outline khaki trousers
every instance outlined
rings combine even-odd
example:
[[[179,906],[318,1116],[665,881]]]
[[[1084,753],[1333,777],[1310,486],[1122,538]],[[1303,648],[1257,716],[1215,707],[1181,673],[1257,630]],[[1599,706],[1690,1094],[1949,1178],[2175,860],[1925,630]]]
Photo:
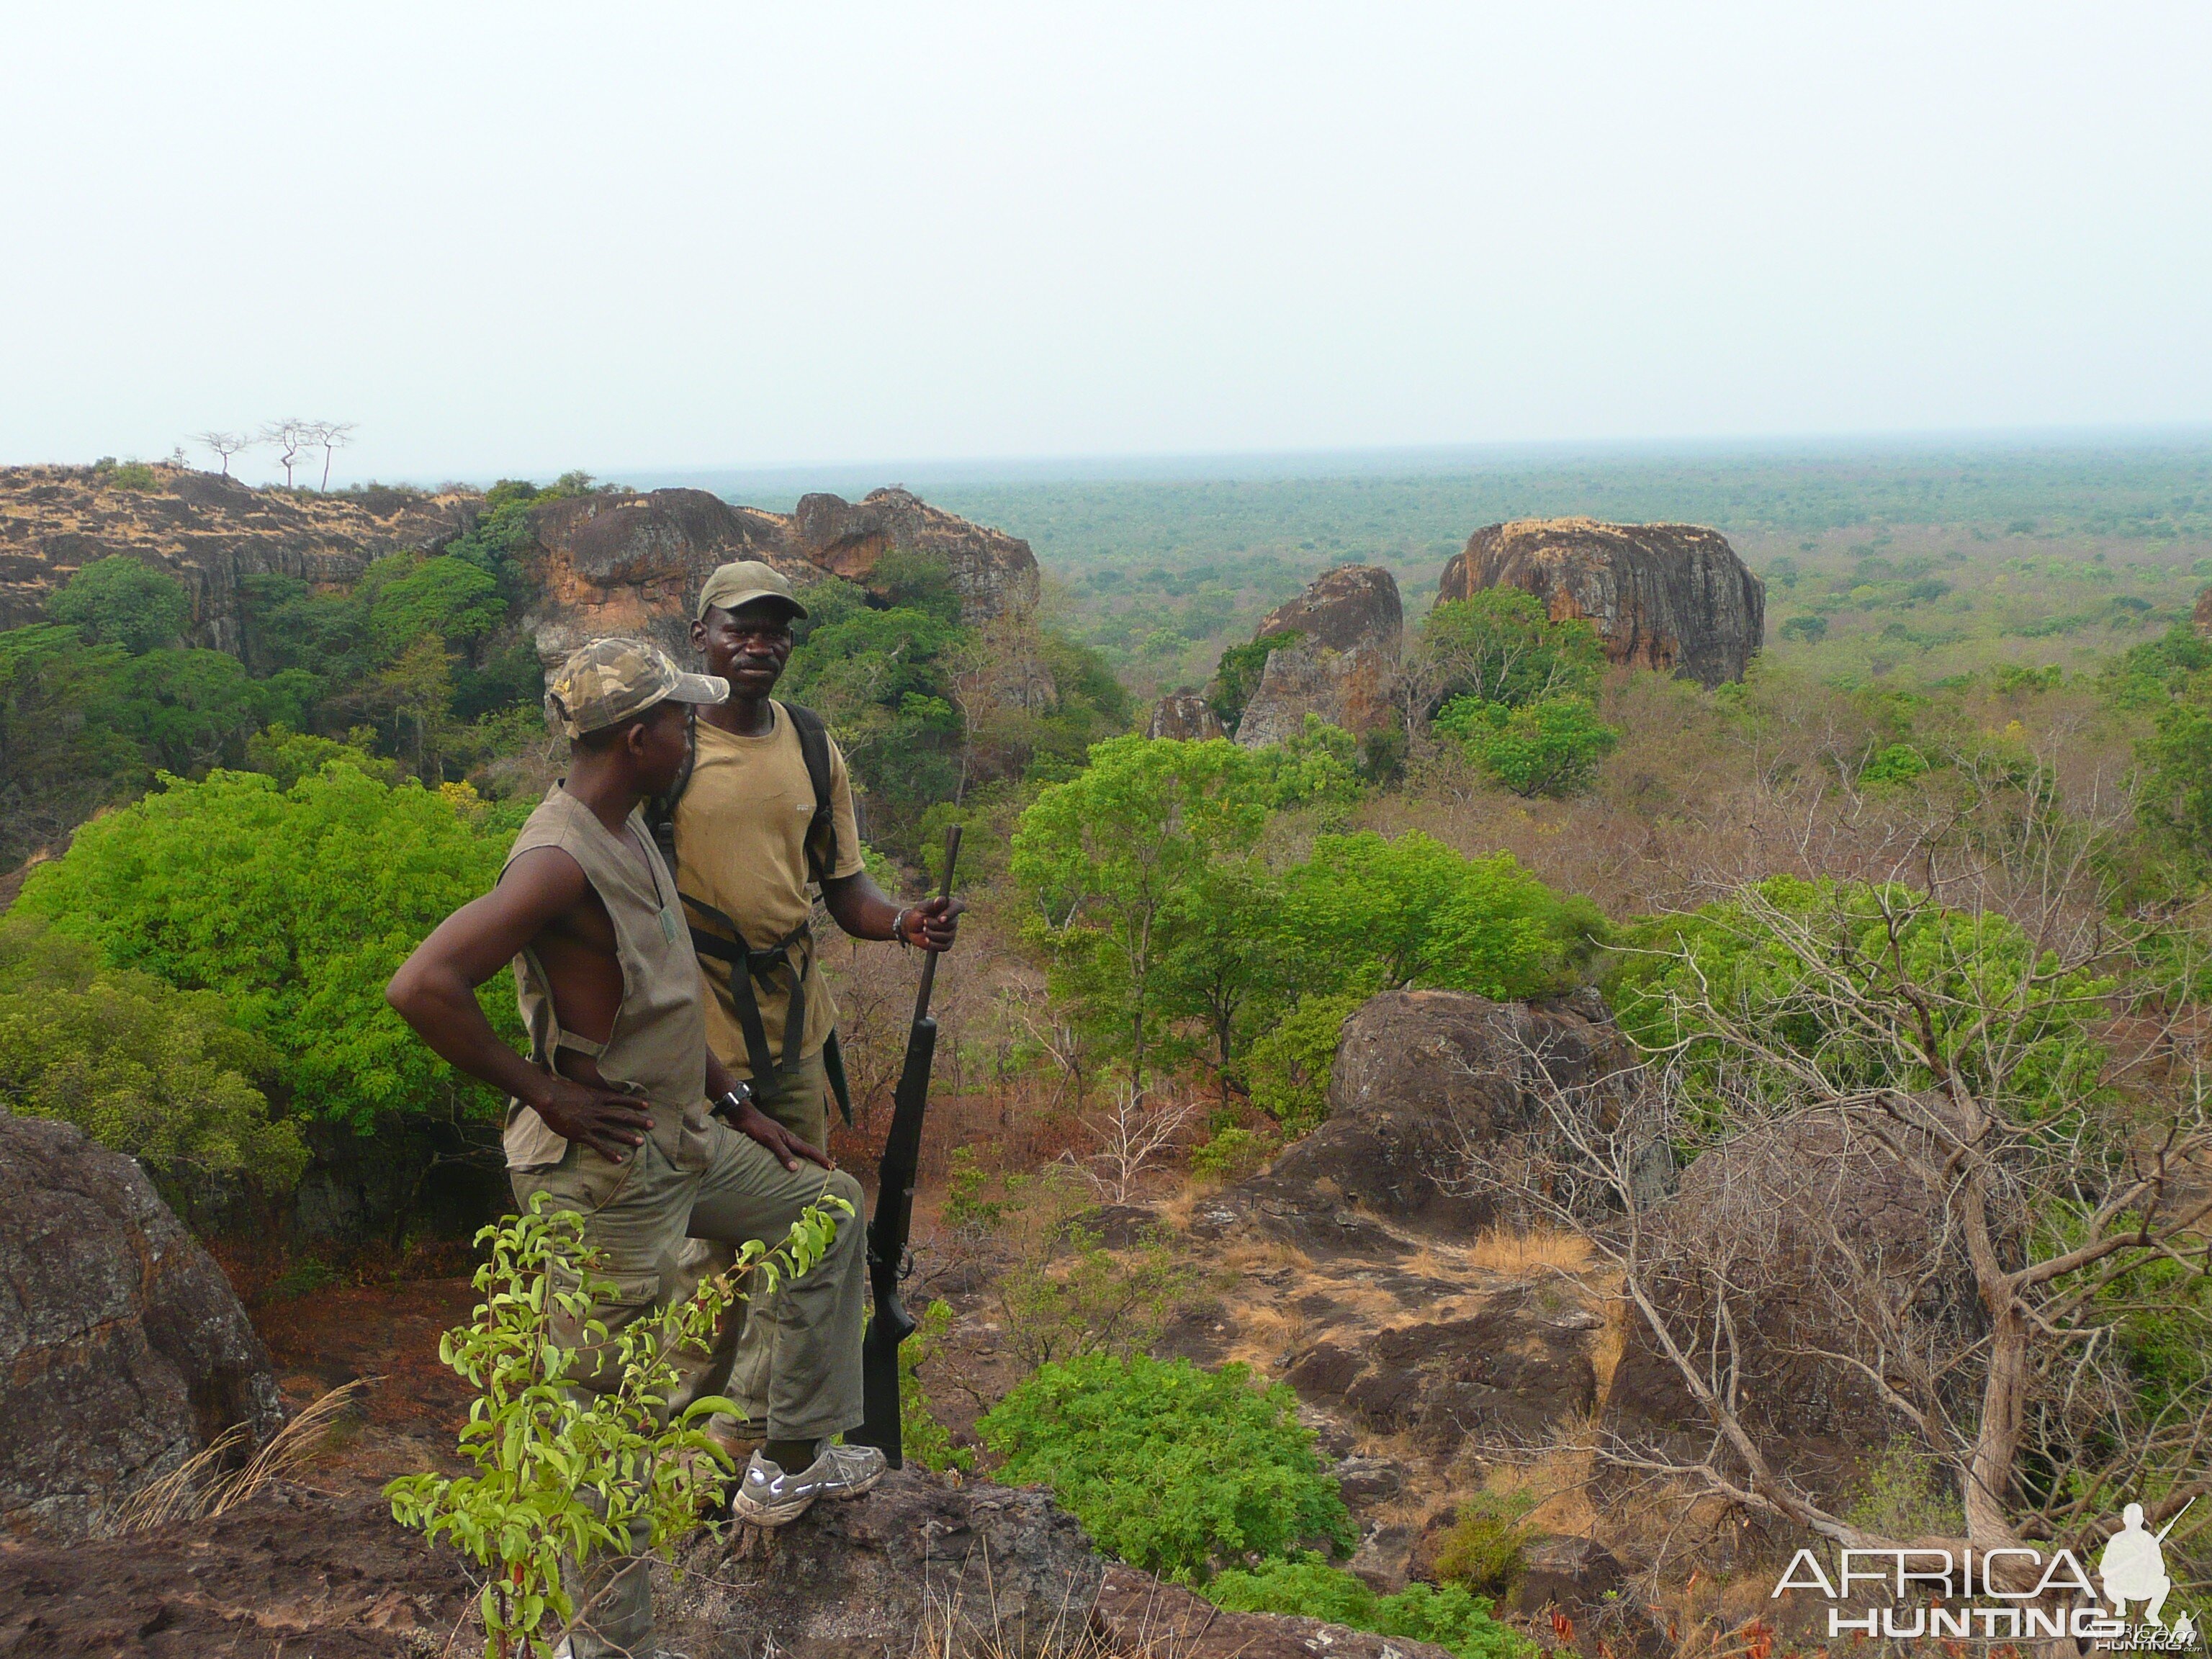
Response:
[[[823,1261],[777,1294],[777,1336],[763,1393],[770,1431],[781,1438],[825,1438],[859,1425],[863,1417],[859,1354],[867,1292],[862,1191],[852,1176],[805,1164],[792,1173],[763,1146],[715,1120],[709,1124],[706,1169],[679,1171],[651,1140],[619,1164],[575,1142],[560,1164],[511,1172],[518,1203],[526,1208],[535,1192],[548,1191],[553,1206],[582,1213],[585,1241],[602,1254],[597,1276],[612,1285],[587,1316],[605,1323],[610,1337],[696,1286],[701,1275],[678,1267],[688,1240],[712,1241],[725,1263],[750,1238],[778,1244],[801,1211],[825,1194],[852,1203]],[[571,1640],[574,1659],[652,1651],[652,1613],[644,1528],[638,1528],[628,1558],[601,1558],[570,1588],[578,1606],[593,1605]],[[687,1397],[721,1392],[727,1362],[694,1369]],[[581,1387],[611,1386],[600,1357],[578,1375]],[[580,1331],[556,1328],[556,1340],[581,1347]]]
[[[711,1353],[683,1367],[672,1404],[679,1411],[692,1399],[719,1392],[736,1401],[746,1422],[757,1426],[774,1418],[768,1404],[778,1336],[783,1322],[780,1296],[734,1305],[726,1315]],[[819,1049],[787,1070],[779,1069],[765,1082],[749,1079],[757,1106],[767,1115],[817,1149],[827,1151],[830,1085]],[[690,1240],[679,1256],[676,1295],[689,1296],[705,1275],[726,1270],[734,1258],[734,1249],[720,1240],[702,1237]],[[714,1419],[714,1428],[726,1437],[739,1437],[744,1426],[726,1416]],[[769,1428],[773,1437],[784,1437],[781,1428]],[[854,1218],[856,1225],[865,1224],[865,1211]]]

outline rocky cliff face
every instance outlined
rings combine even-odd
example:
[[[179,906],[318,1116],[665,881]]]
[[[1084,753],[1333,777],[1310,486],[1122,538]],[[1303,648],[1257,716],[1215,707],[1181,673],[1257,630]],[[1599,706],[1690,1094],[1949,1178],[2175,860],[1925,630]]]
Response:
[[[1153,708],[1146,726],[1147,738],[1200,741],[1221,738],[1226,735],[1221,722],[1202,695],[1189,691],[1179,691],[1164,696]]]
[[[790,516],[729,504],[702,490],[669,488],[650,492],[611,492],[550,503],[532,515],[540,549],[529,558],[542,593],[525,622],[549,666],[586,640],[617,632],[653,637],[681,661],[690,660],[690,621],[704,580],[718,564],[741,558],[767,561],[803,586],[827,573],[866,586],[884,555],[896,549],[942,558],[961,597],[964,619],[974,624],[1035,605],[1038,570],[1028,544],[935,508],[902,489],[878,489],[855,504],[829,495],[807,495]]]
[[[1764,587],[1717,531],[1682,524],[1613,525],[1585,519],[1520,520],[1478,529],[1444,569],[1438,599],[1465,599],[1476,591],[1502,586],[1518,587],[1543,599],[1554,620],[1573,617],[1590,620],[1615,664],[1666,671],[1711,687],[1742,678],[1764,635]]]
[[[1359,735],[1389,725],[1393,719],[1389,690],[1398,663],[1402,637],[1402,608],[1395,577],[1381,567],[1346,566],[1324,573],[1301,595],[1271,611],[1255,631],[1255,639],[1292,629],[1304,637],[1272,653],[1237,728],[1237,742],[1249,748],[1280,742],[1301,732],[1307,713]]]
[[[647,492],[613,491],[549,502],[531,514],[538,544],[521,553],[541,591],[524,623],[550,664],[585,640],[615,631],[647,635],[688,660],[690,616],[707,574],[729,559],[763,559],[803,584],[829,572],[866,586],[884,553],[895,549],[927,553],[945,561],[971,623],[1034,605],[1038,592],[1038,566],[1027,543],[936,508],[902,489],[878,489],[855,504],[826,494],[805,496],[792,515],[731,505],[702,490],[674,489]],[[436,551],[472,526],[483,503],[474,492],[378,489],[326,496],[254,489],[218,475],[160,465],[150,490],[124,489],[90,467],[0,468],[0,629],[41,620],[46,598],[86,563],[118,552],[140,558],[185,581],[195,605],[186,642],[237,653],[240,646],[239,583],[249,574],[281,574],[335,589],[352,585],[374,559],[399,550]]]
[[[811,564],[854,582],[868,586],[879,559],[892,550],[932,555],[945,562],[962,600],[963,619],[971,624],[1035,605],[1040,589],[1037,563],[1028,543],[933,507],[902,488],[877,489],[856,504],[824,493],[802,496],[790,522],[792,548]]]
[[[763,560],[803,582],[819,573],[789,550],[790,520],[757,509],[732,507],[705,490],[672,489],[645,492],[611,492],[557,501],[532,513],[539,547],[528,561],[539,585],[539,596],[524,620],[544,662],[555,665],[590,639],[618,633],[653,638],[680,662],[690,660],[690,621],[706,579],[719,564],[741,559]]]
[[[157,484],[149,490],[125,489],[89,467],[35,466],[0,469],[0,629],[41,620],[46,598],[84,564],[117,553],[128,554],[179,578],[191,593],[194,615],[187,642],[234,652],[240,648],[238,585],[245,576],[276,573],[324,586],[349,586],[375,556],[405,549],[435,550],[464,532],[473,520],[481,500],[465,490],[429,494],[394,489],[317,496],[257,489],[219,475],[163,465],[152,468]]]
[[[134,1161],[96,1146],[73,1126],[0,1112],[0,1376],[7,1377],[6,1410],[0,1413],[0,1529],[78,1535],[97,1531],[132,1494],[238,1423],[261,1438],[283,1424],[284,1413],[270,1358],[222,1271],[167,1206]]]

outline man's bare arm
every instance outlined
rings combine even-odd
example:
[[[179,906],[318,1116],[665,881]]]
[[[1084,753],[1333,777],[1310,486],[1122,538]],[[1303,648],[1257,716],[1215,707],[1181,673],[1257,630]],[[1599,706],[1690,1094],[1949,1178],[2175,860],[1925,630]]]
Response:
[[[431,1049],[465,1073],[534,1108],[557,1135],[583,1141],[617,1163],[652,1130],[652,1119],[635,1098],[606,1088],[578,1082],[532,1065],[499,1039],[476,999],[475,990],[590,892],[589,883],[573,858],[554,848],[540,848],[517,858],[495,889],[452,914],[411,955],[386,987],[386,1000]]]
[[[863,871],[822,883],[825,907],[842,930],[855,938],[888,941],[897,937],[893,927],[902,910]],[[957,917],[965,908],[964,901],[933,896],[907,908],[906,943],[919,944],[933,951],[950,950],[957,939]]]

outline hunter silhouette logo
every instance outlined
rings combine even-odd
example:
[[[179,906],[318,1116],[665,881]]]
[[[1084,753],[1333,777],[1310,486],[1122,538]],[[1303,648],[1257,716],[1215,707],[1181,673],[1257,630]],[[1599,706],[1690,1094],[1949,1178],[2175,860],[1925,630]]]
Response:
[[[2120,1525],[2098,1556],[2095,1582],[2073,1550],[2015,1546],[1985,1548],[1840,1549],[1832,1575],[1811,1548],[1799,1550],[1775,1586],[1770,1600],[1793,1590],[1819,1590],[1827,1601],[1827,1633],[1907,1641],[2069,1639],[2109,1651],[2179,1653],[2197,1647],[2199,1630],[2186,1611],[2168,1624],[2163,1616],[2173,1584],[2164,1558],[2164,1544],[2193,1500],[2157,1532],[2148,1531],[2141,1504],[2126,1504]],[[2129,1622],[2130,1607],[2140,1607],[2142,1622]],[[1869,1605],[1848,1606],[1869,1595],[1881,1598]]]

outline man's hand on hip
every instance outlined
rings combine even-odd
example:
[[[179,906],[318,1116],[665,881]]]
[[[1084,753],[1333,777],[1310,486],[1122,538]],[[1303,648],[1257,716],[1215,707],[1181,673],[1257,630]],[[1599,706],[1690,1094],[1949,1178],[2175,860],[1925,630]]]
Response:
[[[836,1169],[835,1162],[824,1152],[814,1147],[760,1110],[749,1099],[735,1114],[725,1114],[725,1121],[773,1152],[788,1171],[797,1171],[801,1158],[828,1170]]]
[[[630,1151],[640,1146],[654,1126],[645,1105],[635,1097],[608,1087],[581,1083],[556,1074],[550,1074],[544,1098],[531,1103],[549,1127],[565,1139],[584,1142],[613,1162],[622,1162]]]

